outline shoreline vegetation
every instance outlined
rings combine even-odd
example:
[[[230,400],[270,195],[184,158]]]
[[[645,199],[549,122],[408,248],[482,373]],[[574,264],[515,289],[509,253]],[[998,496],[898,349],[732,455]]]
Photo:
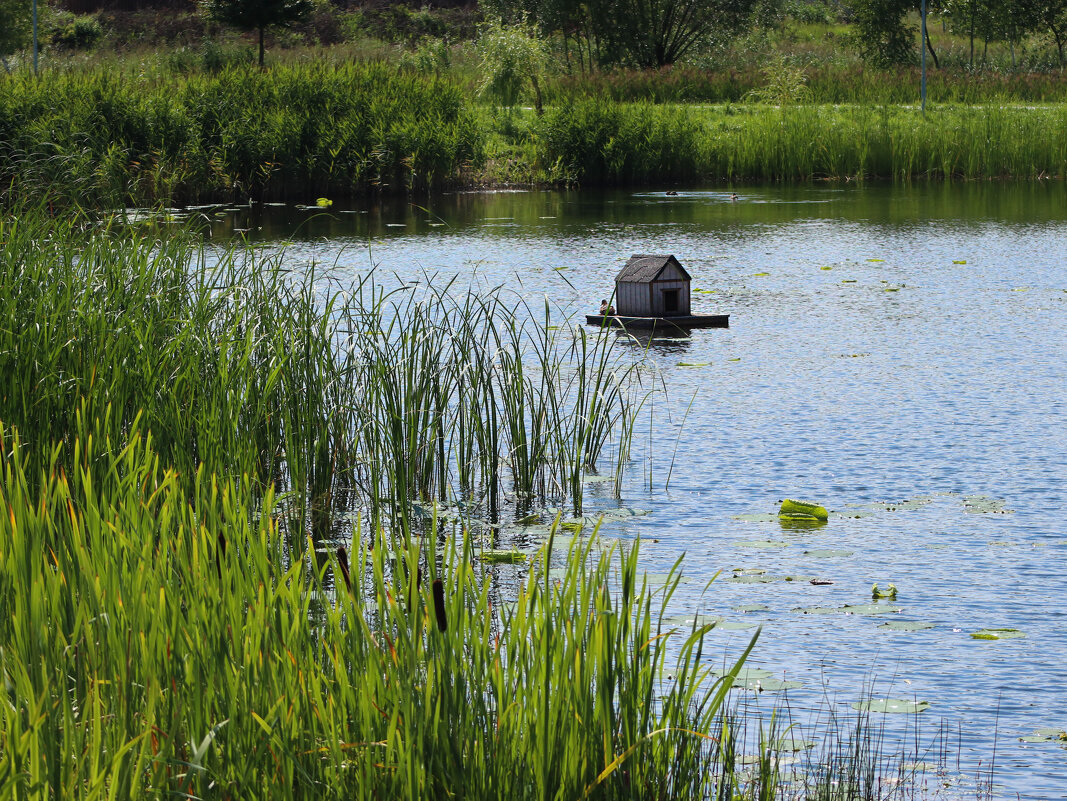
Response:
[[[786,781],[809,797],[882,798],[884,785],[905,789],[922,781],[920,762],[944,744],[897,754],[863,712],[853,722],[834,717],[818,749],[777,715],[766,728],[728,694],[756,640],[730,665],[706,651],[704,636],[714,623],[671,621],[664,612],[681,579],[681,562],[655,580],[639,568],[639,547],[601,542],[596,518],[581,515],[582,478],[614,438],[619,470],[637,411],[626,389],[628,369],[603,338],[551,324],[552,318],[446,285],[414,298],[414,288],[339,287],[313,269],[296,276],[244,245],[220,254],[180,231],[164,238],[26,207],[0,217],[0,367],[8,378],[0,398],[0,668],[6,690],[0,709],[0,797],[394,798],[777,798]],[[538,524],[541,547],[496,551],[509,527]],[[508,514],[493,512],[501,494],[508,495]],[[474,526],[476,514],[499,522]]]
[[[456,82],[380,64],[276,65],[269,72],[238,65],[214,73],[123,75],[98,70],[0,76],[0,185],[8,204],[29,196],[57,204],[105,207],[350,196],[463,187],[526,186],[641,186],[706,182],[785,181],[1046,179],[1067,177],[1067,105],[932,104],[924,118],[917,105],[741,102],[706,105],[628,101],[572,95],[546,105],[543,116],[522,108],[503,110],[476,103]]]

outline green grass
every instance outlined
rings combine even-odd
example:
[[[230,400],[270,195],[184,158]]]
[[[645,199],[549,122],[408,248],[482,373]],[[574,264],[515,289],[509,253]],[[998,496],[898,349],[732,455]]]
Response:
[[[550,110],[533,128],[532,146],[541,165],[554,165],[576,183],[637,185],[660,181],[754,180],[805,181],[821,179],[883,178],[896,180],[1009,178],[1026,180],[1067,175],[1067,107],[933,107],[924,118],[917,107],[829,106],[792,105],[779,108],[758,104],[712,107],[672,106],[585,101]]]
[[[48,196],[89,205],[157,202],[190,202],[201,199],[358,194],[376,188],[406,189],[438,186],[454,177],[465,162],[478,156],[482,140],[460,91],[443,79],[401,73],[384,65],[294,65],[261,72],[252,67],[231,67],[214,74],[149,73],[143,76],[99,70],[46,73],[39,79],[24,73],[0,78],[0,176],[11,197]]]
[[[295,548],[282,538],[271,493],[257,502],[245,481],[199,473],[185,479],[164,468],[140,426],[120,433],[108,419],[83,420],[72,433],[74,470],[29,477],[18,433],[3,427],[0,532],[0,664],[6,689],[0,712],[0,793],[3,797],[102,798],[420,798],[453,795],[468,798],[618,798],[705,797],[731,765],[716,765],[709,743],[730,684],[710,681],[701,662],[701,631],[664,636],[662,601],[641,582],[637,549],[591,556],[590,545],[571,547],[562,581],[547,576],[548,547],[507,606],[473,563],[469,539],[434,550],[435,536],[374,548],[372,540],[355,539],[351,591],[332,579],[338,560],[306,540]],[[677,640],[682,667],[675,682],[663,682],[669,640]]]

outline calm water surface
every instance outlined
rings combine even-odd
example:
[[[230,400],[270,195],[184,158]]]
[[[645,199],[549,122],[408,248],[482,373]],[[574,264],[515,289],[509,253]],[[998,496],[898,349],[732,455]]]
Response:
[[[649,572],[665,570],[682,553],[689,581],[672,600],[673,611],[719,614],[733,625],[765,625],[751,663],[803,684],[786,699],[801,724],[831,709],[845,711],[873,685],[875,695],[928,701],[932,707],[918,718],[924,740],[943,725],[959,743],[964,788],[997,750],[994,789],[998,797],[1067,798],[1067,747],[1019,741],[1040,727],[1067,728],[1067,614],[1067,526],[1063,487],[1067,473],[1067,188],[1054,186],[741,188],[737,203],[725,191],[465,194],[332,210],[329,216],[282,206],[234,213],[213,223],[213,237],[224,240],[236,228],[270,248],[283,241],[294,264],[317,260],[356,276],[373,267],[411,281],[452,274],[535,301],[544,296],[575,312],[591,312],[611,291],[614,276],[631,253],[674,253],[694,276],[694,312],[731,314],[729,330],[696,331],[688,341],[653,341],[646,356],[661,373],[668,393],[650,406],[621,503],[650,513],[604,526],[615,535],[644,537],[643,558]],[[814,500],[841,514],[817,530],[789,530],[769,517],[784,496]],[[804,614],[795,609],[869,603],[872,583],[897,585],[899,613],[887,615]],[[709,634],[714,661],[741,650],[755,629],[727,628]],[[804,579],[762,583],[728,580],[736,567]],[[1016,628],[1022,639],[983,642],[969,636],[982,628]],[[588,509],[619,506],[606,485],[593,484]],[[924,631],[896,631],[881,627],[888,619],[929,623]],[[884,716],[891,731],[917,725],[914,716]],[[749,702],[768,710],[783,697],[765,692]],[[703,585],[720,570],[723,574],[706,593]]]

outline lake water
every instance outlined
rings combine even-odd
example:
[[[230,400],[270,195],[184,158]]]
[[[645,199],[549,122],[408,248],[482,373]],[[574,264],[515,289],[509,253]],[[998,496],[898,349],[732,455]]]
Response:
[[[1067,744],[1021,742],[1039,728],[1067,729],[1067,614],[1067,512],[1063,490],[1067,476],[1067,191],[1061,183],[1034,185],[742,187],[735,203],[728,191],[468,193],[333,209],[326,215],[286,206],[244,210],[213,218],[212,237],[225,240],[235,229],[270,248],[283,241],[294,265],[318,259],[354,276],[375,266],[409,281],[457,274],[534,301],[545,295],[573,312],[591,312],[611,292],[614,277],[631,253],[674,253],[693,275],[695,313],[730,313],[730,329],[695,331],[689,340],[653,342],[646,353],[668,392],[647,406],[621,503],[649,514],[604,524],[611,535],[643,537],[642,558],[649,572],[664,571],[683,553],[686,582],[672,600],[672,612],[722,615],[730,625],[708,635],[715,661],[741,650],[759,623],[765,628],[749,664],[803,685],[788,691],[788,703],[807,736],[809,717],[850,709],[873,686],[873,696],[929,701],[922,715],[884,715],[890,733],[918,724],[923,742],[943,727],[956,750],[946,780],[972,798],[975,772],[987,770],[995,748],[994,792],[998,797],[1067,798]],[[772,517],[785,497],[817,501],[839,514],[817,529],[786,529]],[[795,610],[869,603],[875,583],[898,587],[897,613],[866,615]],[[587,509],[618,506],[607,485],[592,484]],[[983,628],[1020,630],[1025,637],[995,641],[970,636]],[[749,695],[763,710],[785,701],[780,692]],[[886,629],[888,620],[930,624],[916,631]]]

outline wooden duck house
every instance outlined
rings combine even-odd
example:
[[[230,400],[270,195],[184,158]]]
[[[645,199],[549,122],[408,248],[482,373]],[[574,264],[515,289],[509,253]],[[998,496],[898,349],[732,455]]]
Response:
[[[616,278],[615,304],[619,317],[686,317],[691,314],[690,291],[691,277],[674,255],[633,255]]]

